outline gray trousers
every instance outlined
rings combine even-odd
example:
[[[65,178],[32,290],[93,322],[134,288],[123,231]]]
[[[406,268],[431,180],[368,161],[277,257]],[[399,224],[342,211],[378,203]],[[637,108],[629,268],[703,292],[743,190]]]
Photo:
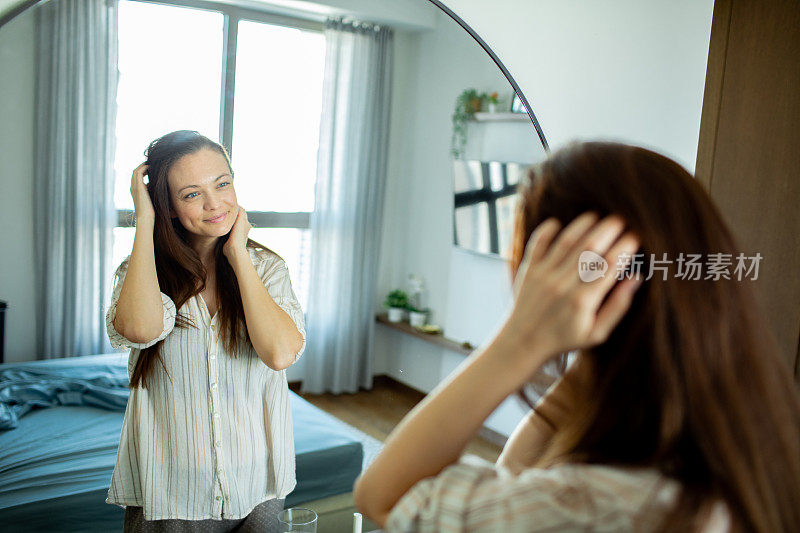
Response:
[[[273,499],[264,502],[255,507],[246,517],[239,519],[227,519],[217,520],[213,519],[199,520],[168,519],[162,520],[144,520],[143,508],[127,506],[125,510],[124,527],[124,533],[212,533],[233,532],[246,533],[279,532],[279,525],[277,516],[283,509],[285,499]]]

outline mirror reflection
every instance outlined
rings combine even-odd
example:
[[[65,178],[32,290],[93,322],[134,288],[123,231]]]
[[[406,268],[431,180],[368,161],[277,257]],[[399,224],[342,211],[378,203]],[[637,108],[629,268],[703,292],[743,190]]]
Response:
[[[426,0],[391,2],[260,2],[53,0],[28,9],[0,28],[4,120],[0,132],[12,157],[2,160],[5,217],[0,237],[7,258],[0,276],[0,300],[7,303],[0,369],[0,449],[8,451],[0,465],[0,521],[13,529],[59,531],[131,531],[155,520],[247,530],[262,522],[279,531],[281,509],[308,508],[315,512],[317,531],[353,530],[353,484],[399,420],[490,334],[509,302],[506,260],[516,179],[524,167],[545,157],[543,145],[500,70],[464,29]],[[523,411],[508,403],[467,450],[492,461]],[[384,315],[387,294],[408,293],[397,322]],[[468,282],[477,276],[495,291],[488,297]],[[463,314],[481,300],[481,313]],[[364,531],[378,528],[364,517]],[[473,201],[485,189],[492,197]]]
[[[486,254],[501,254],[509,260],[516,204],[516,194],[521,175],[529,165],[509,162],[453,160],[454,180],[454,244],[473,251]]]

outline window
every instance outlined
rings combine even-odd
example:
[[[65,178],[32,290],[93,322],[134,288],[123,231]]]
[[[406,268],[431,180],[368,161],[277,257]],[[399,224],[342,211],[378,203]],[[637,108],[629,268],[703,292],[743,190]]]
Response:
[[[194,129],[226,146],[231,154],[239,203],[245,208],[254,227],[249,236],[285,258],[299,301],[306,308],[310,253],[309,215],[313,210],[325,45],[320,24],[278,17],[220,4],[214,9],[198,9],[128,0],[121,0],[119,10],[119,68],[115,200],[120,219],[115,232],[113,259],[116,266],[131,251],[134,235],[130,182],[132,170],[144,160],[143,151],[149,141],[176,129]]]

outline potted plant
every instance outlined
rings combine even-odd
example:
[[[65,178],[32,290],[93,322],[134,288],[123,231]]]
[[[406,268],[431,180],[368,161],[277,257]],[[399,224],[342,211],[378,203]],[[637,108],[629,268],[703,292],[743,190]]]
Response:
[[[497,112],[499,101],[499,96],[498,92],[492,92],[486,96],[488,112],[493,113]]]
[[[416,309],[413,305],[409,305],[408,308],[410,325],[417,328],[421,328],[423,326],[427,323],[428,309]]]
[[[454,111],[452,117],[453,130],[451,141],[451,153],[455,159],[462,158],[467,138],[467,122],[472,119],[475,113],[481,111],[483,101],[485,96],[474,89],[466,89],[457,97]]]
[[[401,322],[403,319],[404,312],[408,306],[408,299],[407,294],[403,291],[398,289],[393,291],[388,294],[384,303],[384,307],[388,308],[388,320],[391,322]]]

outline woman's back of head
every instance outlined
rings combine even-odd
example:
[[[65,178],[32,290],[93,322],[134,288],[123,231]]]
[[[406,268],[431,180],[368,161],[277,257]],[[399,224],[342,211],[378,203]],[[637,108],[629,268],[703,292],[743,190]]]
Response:
[[[667,528],[688,524],[687,517],[702,515],[716,498],[725,500],[738,527],[760,531],[785,531],[800,527],[800,399],[774,340],[757,308],[751,280],[735,269],[741,251],[706,192],[684,168],[668,158],[642,148],[612,143],[579,143],[560,150],[530,172],[521,185],[513,265],[514,273],[521,262],[524,246],[536,226],[549,217],[555,217],[565,226],[583,211],[621,215],[641,241],[641,273],[653,276],[639,289],[627,314],[606,342],[585,352],[594,370],[594,385],[581,399],[581,408],[554,440],[544,460],[567,457],[576,461],[625,465],[651,465],[682,482],[684,490]],[[715,264],[728,276],[693,270],[690,253],[702,265]],[[749,267],[752,259],[741,257]]]

